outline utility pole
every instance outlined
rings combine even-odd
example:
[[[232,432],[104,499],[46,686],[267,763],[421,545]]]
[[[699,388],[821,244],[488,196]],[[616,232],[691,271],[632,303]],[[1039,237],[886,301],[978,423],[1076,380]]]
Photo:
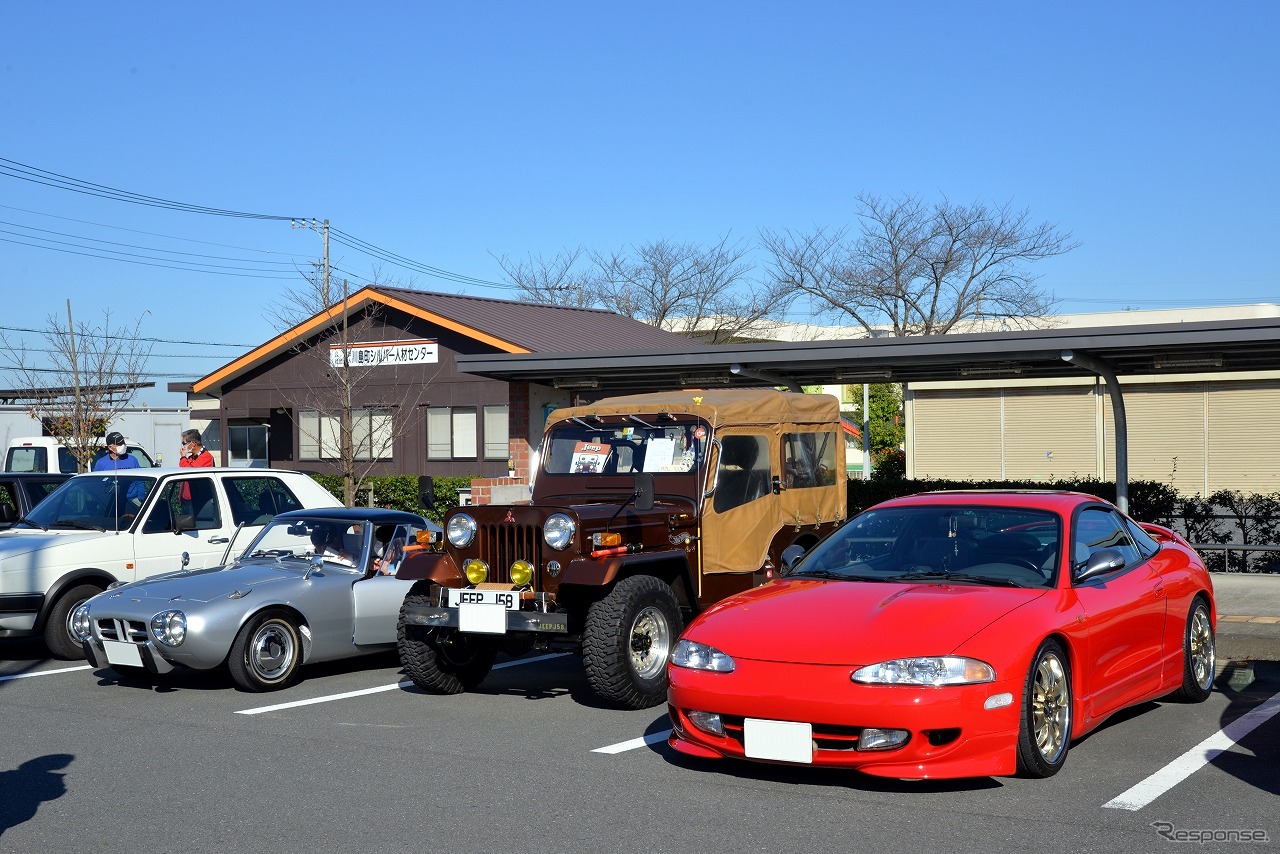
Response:
[[[324,306],[328,307],[330,303],[330,265],[329,236],[330,226],[327,218],[320,222],[313,218],[309,220],[291,220],[291,228],[306,228],[321,233],[323,238],[323,264],[321,293]]]

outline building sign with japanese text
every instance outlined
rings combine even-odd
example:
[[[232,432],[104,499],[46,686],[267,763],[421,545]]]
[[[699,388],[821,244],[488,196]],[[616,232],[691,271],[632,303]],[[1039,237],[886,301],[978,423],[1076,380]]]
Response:
[[[346,348],[348,366],[353,367],[405,366],[434,363],[438,362],[438,342],[434,339],[419,339],[403,341],[350,344]],[[342,367],[344,363],[342,345],[330,345],[330,363],[332,367]]]

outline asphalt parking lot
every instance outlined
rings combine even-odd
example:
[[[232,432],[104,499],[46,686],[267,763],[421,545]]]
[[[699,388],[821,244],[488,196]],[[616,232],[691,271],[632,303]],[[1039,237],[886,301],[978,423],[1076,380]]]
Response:
[[[662,708],[631,712],[598,708],[573,656],[504,661],[474,695],[431,696],[406,686],[393,655],[307,669],[302,682],[283,692],[255,695],[235,691],[227,677],[183,674],[163,680],[121,681],[113,671],[45,659],[34,642],[0,641],[0,708],[7,737],[0,746],[0,851],[184,850],[189,851],[761,851],[1080,850],[1165,850],[1179,838],[1209,839],[1214,847],[1273,847],[1280,834],[1275,807],[1280,780],[1280,665],[1264,662],[1227,669],[1210,701],[1196,706],[1154,702],[1126,713],[1074,745],[1064,771],[1050,780],[983,779],[952,782],[899,782],[804,768],[699,762],[679,757],[665,745],[666,718]]]

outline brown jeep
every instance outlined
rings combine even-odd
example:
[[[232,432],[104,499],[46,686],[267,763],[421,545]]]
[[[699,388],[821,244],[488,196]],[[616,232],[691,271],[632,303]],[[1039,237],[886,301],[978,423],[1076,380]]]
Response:
[[[499,649],[562,648],[581,650],[589,683],[600,696],[621,707],[642,708],[665,701],[667,659],[686,620],[717,600],[769,580],[788,546],[809,547],[844,518],[846,497],[844,446],[837,401],[832,397],[747,389],[674,392],[617,398],[553,412],[542,443],[529,505],[457,507],[446,514],[442,549],[416,552],[404,560],[396,577],[418,580],[403,603],[398,630],[400,658],[413,683],[432,692],[455,693],[474,688],[487,676]]]

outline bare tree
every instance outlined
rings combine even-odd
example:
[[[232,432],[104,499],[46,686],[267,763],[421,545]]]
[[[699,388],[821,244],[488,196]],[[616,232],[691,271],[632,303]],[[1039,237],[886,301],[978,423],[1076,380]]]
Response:
[[[761,284],[750,279],[753,267],[746,259],[749,250],[740,242],[730,244],[727,236],[708,246],[663,239],[629,247],[611,254],[591,253],[598,272],[601,305],[666,330],[699,338],[715,345],[762,334],[784,312],[792,292],[776,283]]]
[[[384,361],[353,363],[350,346],[355,343],[351,307],[352,285],[344,278],[341,283],[341,300],[329,306],[323,303],[324,287],[319,274],[306,274],[305,284],[277,300],[268,310],[267,318],[288,329],[318,318],[326,323],[291,349],[309,364],[302,387],[276,389],[282,398],[292,406],[301,438],[317,447],[320,458],[335,460],[344,482],[343,495],[346,505],[352,507],[367,478],[381,462],[392,457],[396,441],[409,433],[417,422],[415,412],[427,394],[428,382],[421,365],[406,366]],[[398,327],[388,327],[385,307],[373,302],[361,308],[359,321],[365,340],[394,340],[403,336]],[[384,391],[384,397],[373,401],[362,390],[375,384]],[[378,281],[381,271],[375,269],[371,286],[391,283]],[[397,287],[412,287],[413,282],[393,284]]]
[[[1051,223],[1033,223],[1028,211],[984,204],[958,205],[945,200],[929,206],[914,195],[888,200],[866,194],[858,196],[860,224],[856,234],[819,227],[808,233],[762,231],[761,242],[771,257],[773,282],[792,295],[807,294],[819,303],[821,314],[847,315],[869,332],[887,324],[895,335],[944,334],[963,321],[980,322],[999,318],[1001,325],[1038,325],[1057,302],[1050,293],[1035,287],[1036,277],[1027,270],[1029,264],[1066,253],[1080,245]]]
[[[35,349],[0,332],[0,350],[25,388],[29,389],[32,402],[31,414],[65,445],[84,471],[90,470],[102,436],[133,399],[147,369],[153,345],[141,337],[141,317],[131,326],[112,326],[110,309],[103,309],[101,326],[73,322],[69,300],[65,325],[57,315],[49,315],[41,335],[46,346]]]
[[[581,247],[570,250],[564,250],[550,259],[530,254],[526,261],[518,262],[512,260],[507,256],[493,256],[509,279],[519,287],[518,297],[524,301],[580,308],[596,307],[598,298],[594,271],[578,269],[578,263],[583,253]]]

